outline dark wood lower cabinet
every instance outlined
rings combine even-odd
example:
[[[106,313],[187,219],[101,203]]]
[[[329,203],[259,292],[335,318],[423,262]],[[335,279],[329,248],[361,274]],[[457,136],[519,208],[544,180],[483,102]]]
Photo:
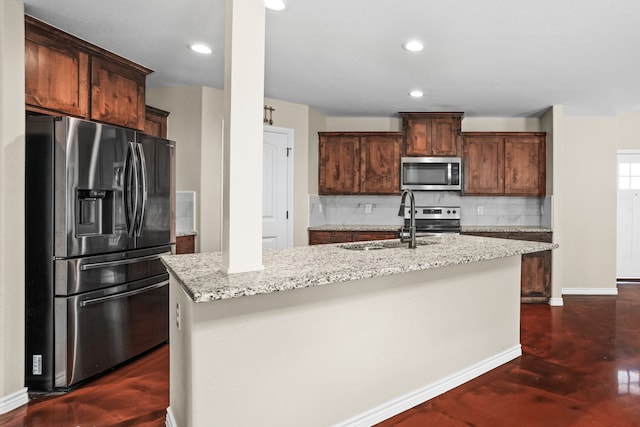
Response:
[[[186,236],[180,236],[176,237],[176,254],[186,254],[195,253],[195,235],[188,235]]]
[[[383,240],[394,239],[398,237],[396,232],[386,231],[325,231],[309,230],[309,245],[352,242],[360,241]]]
[[[521,278],[521,301],[524,303],[547,303],[551,293],[551,283],[552,251],[543,251],[534,253],[526,254],[522,256]],[[505,238],[510,239],[552,243],[552,232],[466,232],[462,234],[486,237]]]

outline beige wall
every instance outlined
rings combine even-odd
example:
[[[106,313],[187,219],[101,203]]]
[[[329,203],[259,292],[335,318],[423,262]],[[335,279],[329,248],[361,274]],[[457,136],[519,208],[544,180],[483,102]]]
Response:
[[[0,4],[0,200],[0,413],[13,409],[14,406],[25,403],[27,396],[24,387],[24,193],[24,133],[24,32],[23,17],[24,11],[22,1],[4,0]]]
[[[396,117],[326,117],[326,131],[402,131],[402,122],[400,116]]]
[[[205,252],[217,252],[221,250],[222,244],[222,194],[223,142],[224,96],[224,92],[213,88],[204,87],[202,95],[201,133],[202,137],[201,144],[200,173],[200,212],[199,230],[200,251]]]
[[[561,164],[554,171],[562,182],[562,210],[559,222],[554,224],[554,230],[560,228],[562,233],[563,270],[561,280],[563,288],[597,289],[616,288],[616,148],[618,120],[614,118],[580,117],[564,116],[563,121],[563,130],[561,156]]]
[[[310,108],[309,115],[309,125],[308,148],[309,157],[307,162],[309,184],[308,191],[309,194],[318,194],[318,185],[319,173],[318,169],[319,159],[319,145],[318,132],[327,129],[327,117],[320,113]]]
[[[491,117],[487,118],[483,117],[465,117],[462,121],[462,132],[471,132],[475,131],[480,132],[507,132],[512,131],[533,132],[542,131],[541,126],[540,118],[503,118]]]
[[[618,135],[617,144],[617,149],[622,150],[640,150],[640,112],[634,112],[625,114],[619,117]]]
[[[202,87],[190,87],[177,87],[149,88],[146,92],[146,104],[171,112],[169,113],[167,134],[168,138],[176,141],[176,191],[196,191],[196,229],[200,230],[201,216],[201,171],[202,149]],[[198,236],[196,240],[196,249],[200,247],[202,236]]]
[[[147,104],[169,111],[168,130],[168,137],[177,141],[176,180],[177,190],[197,191],[196,228],[198,232],[198,250],[205,252],[216,252],[221,250],[222,220],[222,146],[224,110],[224,91],[207,87],[172,87],[170,88],[147,88]],[[265,103],[276,109],[273,114],[274,126],[293,129],[294,133],[294,245],[307,245],[308,207],[309,106],[272,99],[265,99]]]

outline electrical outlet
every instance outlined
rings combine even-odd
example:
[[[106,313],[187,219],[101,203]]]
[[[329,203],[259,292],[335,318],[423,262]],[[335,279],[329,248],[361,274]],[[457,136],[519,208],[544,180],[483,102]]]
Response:
[[[484,214],[484,210],[483,206],[478,206],[477,209],[477,215],[482,215]]]
[[[365,213],[369,214],[372,213],[372,209],[373,205],[369,203],[365,204]]]
[[[323,213],[323,206],[322,204],[318,204],[318,211],[319,213]]]
[[[178,330],[180,330],[180,326],[181,321],[180,316],[180,306],[179,302],[176,302],[176,325]]]

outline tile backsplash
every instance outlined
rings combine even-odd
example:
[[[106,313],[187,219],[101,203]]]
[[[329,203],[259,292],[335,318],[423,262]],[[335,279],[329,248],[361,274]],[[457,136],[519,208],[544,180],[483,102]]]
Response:
[[[193,191],[176,191],[176,233],[196,231],[195,224],[195,207],[196,193]]]
[[[461,225],[466,226],[500,225],[537,226],[551,227],[551,197],[490,197],[462,196],[457,192],[419,192],[413,192],[416,199],[416,205],[449,205],[461,207]],[[398,216],[400,201],[400,196],[329,196],[309,195],[309,226],[332,224],[400,225],[403,219]]]

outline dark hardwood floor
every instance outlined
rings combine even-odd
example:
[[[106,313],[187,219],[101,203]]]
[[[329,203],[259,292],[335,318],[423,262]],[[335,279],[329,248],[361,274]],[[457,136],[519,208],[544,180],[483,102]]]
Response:
[[[119,426],[154,427],[165,426],[166,409],[169,404],[169,346],[165,344],[138,359],[63,395],[53,396],[34,395],[28,404],[4,415],[0,415],[0,427],[96,427]]]
[[[522,306],[522,334],[523,356],[457,388],[381,423],[379,427],[467,426],[487,427],[510,426],[604,426],[611,427],[640,426],[640,285],[619,285],[619,296],[564,296],[564,307],[532,304]],[[168,346],[165,345],[142,358],[65,395],[46,398],[35,398],[27,405],[0,417],[0,426],[12,427],[103,426],[163,426],[168,399]]]
[[[523,356],[459,387],[381,423],[376,427],[469,426],[556,426],[560,427],[581,426],[623,427],[628,426],[640,426],[640,285],[619,285],[619,296],[564,296],[564,307],[551,307],[547,305],[522,305],[521,339]]]

